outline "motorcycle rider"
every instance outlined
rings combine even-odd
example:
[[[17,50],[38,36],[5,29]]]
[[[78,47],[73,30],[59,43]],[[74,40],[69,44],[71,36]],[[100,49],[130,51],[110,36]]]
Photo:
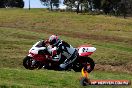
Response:
[[[62,55],[66,58],[60,65],[60,69],[62,70],[66,70],[68,67],[69,66],[75,61],[78,55],[78,54],[77,50],[70,45],[66,42],[62,40],[59,39],[57,35],[51,35],[48,40],[49,44],[54,48],[51,49],[52,53],[52,59],[55,60],[65,59],[60,56]]]

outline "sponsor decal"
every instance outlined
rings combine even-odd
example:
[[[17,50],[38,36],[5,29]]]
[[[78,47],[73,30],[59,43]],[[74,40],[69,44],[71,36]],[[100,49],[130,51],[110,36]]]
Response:
[[[90,84],[93,85],[130,85],[130,81],[128,80],[90,80]]]

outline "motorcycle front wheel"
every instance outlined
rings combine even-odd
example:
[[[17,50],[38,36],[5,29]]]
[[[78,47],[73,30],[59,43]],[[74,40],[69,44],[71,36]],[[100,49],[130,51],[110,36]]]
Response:
[[[32,61],[33,61],[32,57],[26,56],[23,60],[23,66],[27,69],[31,70],[35,69],[39,67],[37,64],[33,65],[32,66]]]

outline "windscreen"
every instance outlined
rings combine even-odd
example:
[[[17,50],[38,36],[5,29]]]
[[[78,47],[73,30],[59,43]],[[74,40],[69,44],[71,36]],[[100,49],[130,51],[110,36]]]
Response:
[[[35,47],[45,47],[45,45],[44,41],[40,41]]]

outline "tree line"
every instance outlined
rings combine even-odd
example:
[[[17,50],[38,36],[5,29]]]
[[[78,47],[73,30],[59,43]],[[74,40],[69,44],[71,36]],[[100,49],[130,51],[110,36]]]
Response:
[[[75,8],[73,7],[78,8],[80,7],[85,9],[86,10],[91,10],[91,11],[95,9],[106,9],[108,7],[109,9],[110,5],[112,6],[113,4],[113,6],[118,3],[122,1],[120,0],[64,0],[63,4],[64,3],[69,9]],[[60,7],[59,6],[59,0],[40,0],[43,4],[44,5],[50,7],[51,7],[52,10],[52,6]]]
[[[74,9],[77,13],[88,12],[101,12],[101,11],[106,14],[114,15],[119,16],[117,15],[123,14],[124,16],[124,18],[127,12],[131,12],[132,14],[132,0],[64,0],[63,4],[67,6],[67,10],[70,11],[74,10],[72,9],[75,8],[77,9]],[[14,8],[12,7],[23,8],[24,6],[24,1],[22,0],[0,0],[0,8]],[[40,0],[41,3],[46,6],[50,8],[50,10],[53,10],[54,6],[55,8],[59,8],[60,0]]]
[[[73,8],[76,8],[75,12],[76,11],[77,13],[88,12],[101,12],[101,11],[106,14],[115,15],[117,16],[121,14],[125,16],[124,17],[126,16],[127,10],[131,10],[127,12],[131,12],[132,8],[132,0],[64,0],[63,4],[64,2],[64,6],[65,5],[67,6],[67,10],[72,11],[73,11]],[[48,6],[50,9],[51,11],[54,5],[57,9],[59,6],[59,0],[40,0],[43,4],[44,5]]]
[[[0,0],[0,8],[14,8],[12,7],[23,8],[24,6],[24,1],[22,0]]]

